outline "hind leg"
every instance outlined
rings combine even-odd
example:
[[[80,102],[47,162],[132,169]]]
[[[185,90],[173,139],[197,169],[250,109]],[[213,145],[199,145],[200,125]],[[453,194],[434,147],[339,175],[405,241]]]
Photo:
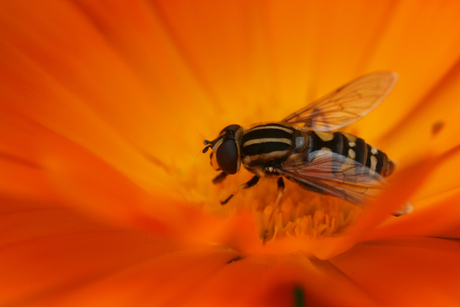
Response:
[[[269,229],[267,228],[271,228],[271,226],[275,213],[279,211],[280,204],[281,198],[285,191],[285,186],[284,181],[282,177],[279,177],[277,181],[277,185],[278,195],[272,210],[268,219],[267,226],[268,226],[265,231],[263,237],[263,243],[266,243],[267,240],[269,235]]]

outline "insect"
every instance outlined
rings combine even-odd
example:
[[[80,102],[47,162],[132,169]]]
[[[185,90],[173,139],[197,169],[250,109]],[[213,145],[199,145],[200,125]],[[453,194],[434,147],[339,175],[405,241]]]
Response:
[[[361,204],[378,194],[386,185],[385,178],[393,173],[395,165],[384,152],[366,143],[363,139],[350,134],[334,131],[360,119],[377,107],[393,88],[397,80],[397,74],[392,72],[378,72],[363,76],[348,83],[277,122],[272,122],[245,127],[235,124],[225,127],[213,141],[205,140],[203,154],[211,149],[211,165],[222,172],[213,179],[213,183],[219,183],[229,175],[237,173],[242,165],[255,176],[241,186],[220,204],[226,204],[238,191],[252,187],[263,177],[277,178],[278,194],[275,205],[277,207],[285,188],[283,177],[296,183],[304,189],[326,195],[338,197],[354,204]]]

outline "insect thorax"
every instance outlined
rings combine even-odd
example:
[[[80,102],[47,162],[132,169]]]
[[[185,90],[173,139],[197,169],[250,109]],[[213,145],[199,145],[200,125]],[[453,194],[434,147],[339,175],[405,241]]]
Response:
[[[255,165],[261,164],[269,161],[286,158],[291,153],[295,144],[295,139],[297,130],[290,126],[276,123],[270,123],[262,125],[258,125],[248,129],[243,136],[241,142],[241,152],[243,165],[249,169]]]

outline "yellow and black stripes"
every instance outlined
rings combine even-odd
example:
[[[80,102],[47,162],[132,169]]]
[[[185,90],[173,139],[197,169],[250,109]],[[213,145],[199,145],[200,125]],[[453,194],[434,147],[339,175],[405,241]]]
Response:
[[[254,166],[264,162],[272,161],[276,160],[281,161],[293,153],[313,153],[320,150],[327,150],[348,158],[352,159],[385,177],[391,174],[394,168],[394,163],[388,159],[385,153],[368,144],[361,138],[346,133],[336,132],[319,132],[308,129],[300,130],[290,126],[276,123],[269,123],[271,124],[257,125],[247,130],[242,137],[241,142],[241,149],[242,161],[246,168],[252,170]]]
[[[281,155],[288,153],[291,149],[294,143],[294,135],[295,129],[288,126],[273,123],[273,124],[260,125],[249,129],[243,136],[241,144],[243,156],[256,157],[261,155],[270,154],[277,152]]]
[[[386,154],[374,147],[366,143],[367,147],[367,157],[365,165],[371,169],[375,171],[385,177],[390,175],[394,170],[395,166],[393,162],[389,160]]]
[[[311,130],[307,132],[309,143],[309,152],[313,152],[319,150],[328,150],[354,160],[361,164],[366,166],[370,169],[385,177],[391,174],[394,169],[394,163],[388,159],[386,154],[374,147],[368,144],[362,139],[349,134],[337,132],[332,133],[322,132],[316,132]]]

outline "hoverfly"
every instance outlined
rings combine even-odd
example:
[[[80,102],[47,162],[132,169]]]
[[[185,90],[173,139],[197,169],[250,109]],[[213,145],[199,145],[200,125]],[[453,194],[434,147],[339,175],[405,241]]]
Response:
[[[384,152],[366,143],[363,139],[350,134],[334,131],[358,120],[377,107],[393,88],[397,80],[397,74],[392,72],[376,72],[354,80],[288,116],[279,122],[272,122],[245,127],[235,124],[225,127],[213,141],[205,140],[203,154],[211,149],[211,165],[222,172],[213,179],[213,183],[220,183],[226,176],[238,173],[241,164],[254,175],[251,180],[239,186],[237,190],[220,203],[225,204],[240,190],[255,186],[261,177],[270,177],[277,178],[278,196],[275,204],[276,208],[284,191],[284,178],[295,182],[304,189],[318,193],[338,197],[354,204],[361,204],[374,196],[387,185],[385,178],[393,173],[395,165]]]

